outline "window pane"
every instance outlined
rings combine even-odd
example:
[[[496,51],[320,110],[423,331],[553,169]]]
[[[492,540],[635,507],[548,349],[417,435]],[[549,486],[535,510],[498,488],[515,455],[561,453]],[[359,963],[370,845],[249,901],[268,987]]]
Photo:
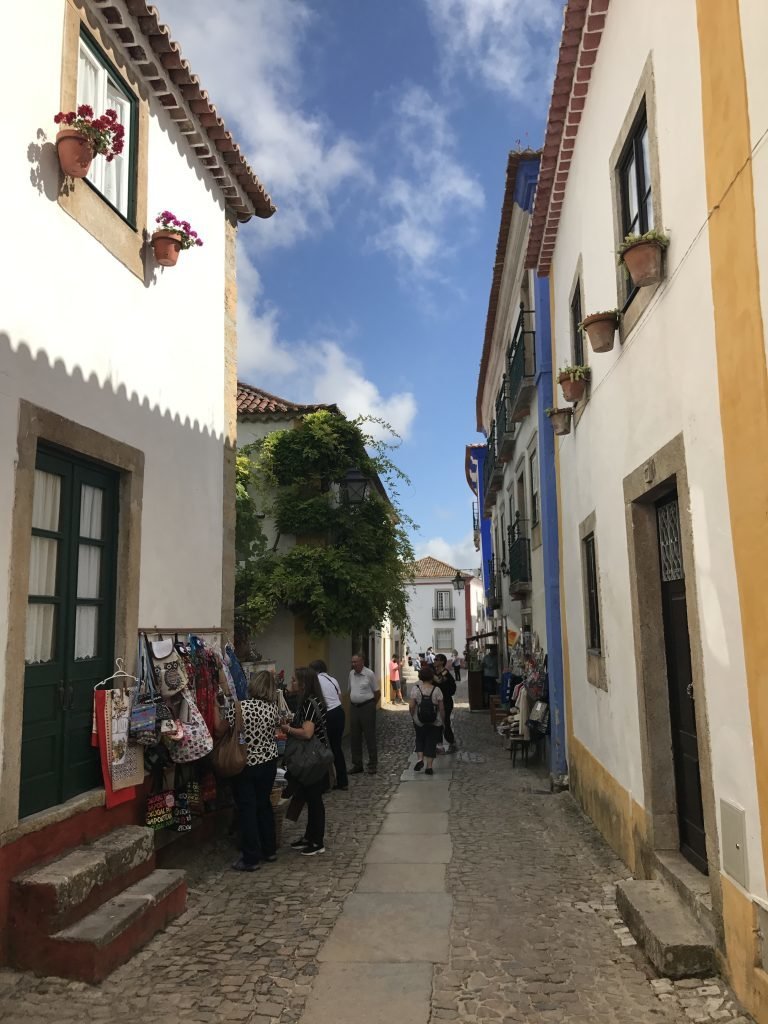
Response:
[[[79,535],[84,538],[99,540],[103,538],[102,514],[103,500],[103,489],[86,485],[82,485],[81,490],[80,513]]]
[[[632,156],[627,166],[625,173],[625,193],[627,213],[627,233],[631,233],[637,227],[638,213],[638,201],[636,168],[634,156]]]
[[[86,104],[90,105],[97,116],[103,113],[103,98],[104,72],[85,43],[81,39],[79,54],[77,93],[77,105]],[[97,189],[101,190],[103,186],[103,170],[105,162],[102,158],[93,160],[87,178]]]
[[[100,598],[100,592],[101,548],[85,544],[79,544],[78,561],[77,599]]]
[[[97,642],[99,608],[92,606],[78,606],[76,612],[75,637],[75,660],[84,660],[95,657],[98,655]]]
[[[32,528],[50,531],[57,531],[59,524],[60,498],[61,492],[61,476],[37,470],[35,472],[32,520]]]
[[[125,146],[122,154],[109,163],[105,162],[104,177],[104,195],[123,215],[127,215],[128,209],[128,181],[131,125],[130,120],[130,105],[121,89],[109,78],[107,84],[107,107],[116,110],[119,122],[125,126]]]
[[[28,593],[32,596],[56,596],[57,559],[59,542],[57,540],[33,536],[31,540]]]
[[[54,632],[56,609],[54,605],[30,604],[27,609],[27,619],[25,653],[25,660],[27,664],[38,664],[51,662],[55,656],[54,639]]]

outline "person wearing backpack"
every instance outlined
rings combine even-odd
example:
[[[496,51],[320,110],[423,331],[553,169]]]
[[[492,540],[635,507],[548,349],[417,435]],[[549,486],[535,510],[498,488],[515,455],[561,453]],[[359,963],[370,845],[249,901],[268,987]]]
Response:
[[[441,689],[434,685],[435,675],[432,666],[424,665],[419,672],[419,682],[412,686],[409,698],[409,708],[415,726],[417,762],[414,766],[414,771],[421,771],[426,766],[425,775],[433,775],[433,763],[441,733],[442,722],[444,718],[444,708]]]
[[[435,684],[442,692],[444,715],[443,731],[445,740],[444,749],[445,753],[452,753],[456,751],[455,736],[452,729],[451,716],[454,704],[453,698],[456,692],[456,681],[447,667],[447,660],[444,654],[436,654],[434,668],[436,673]]]

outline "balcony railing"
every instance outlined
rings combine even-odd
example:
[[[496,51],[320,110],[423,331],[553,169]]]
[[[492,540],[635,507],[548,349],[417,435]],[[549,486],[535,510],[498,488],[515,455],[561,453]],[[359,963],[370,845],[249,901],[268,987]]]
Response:
[[[480,551],[481,540],[479,510],[477,502],[473,502],[472,505],[473,533],[474,546],[476,551]]]
[[[488,561],[488,568],[486,593],[488,606],[493,609],[499,608],[501,603],[501,592],[500,575],[496,567],[496,559],[494,554]]]
[[[495,504],[497,494],[503,483],[503,465],[498,458],[496,424],[494,423],[489,434],[486,457],[484,467],[484,505],[487,510]]]
[[[519,422],[524,419],[528,412],[532,396],[535,390],[535,371],[536,367],[535,346],[535,331],[529,326],[533,310],[525,310],[521,302],[519,316],[507,354],[508,364],[507,381],[509,397],[510,417],[512,421]]]
[[[433,612],[432,614],[433,620],[455,620],[455,611],[454,607],[444,608],[433,607]]]
[[[514,522],[508,529],[509,553],[509,584],[510,596],[519,597],[528,593],[531,588],[531,567],[530,544],[528,533],[528,521],[520,518],[518,513]]]
[[[509,384],[506,373],[502,379],[502,384],[496,402],[496,431],[498,456],[504,462],[508,461],[513,455],[515,435],[517,427],[512,418]]]

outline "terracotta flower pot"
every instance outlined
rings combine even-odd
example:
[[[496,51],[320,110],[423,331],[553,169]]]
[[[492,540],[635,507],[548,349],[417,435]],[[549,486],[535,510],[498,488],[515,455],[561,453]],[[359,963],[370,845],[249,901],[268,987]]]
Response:
[[[599,313],[586,317],[583,322],[583,326],[594,352],[599,353],[611,351],[614,346],[615,332],[618,326],[618,317],[616,313]]]
[[[662,248],[656,242],[648,241],[641,241],[633,244],[623,252],[623,261],[629,273],[634,284],[637,288],[658,283],[662,278]]]
[[[65,175],[75,178],[85,178],[89,170],[95,154],[91,144],[83,134],[71,128],[66,128],[58,131],[56,138],[57,153],[62,171]]]
[[[566,435],[570,433],[571,427],[571,421],[572,411],[569,409],[559,409],[549,414],[550,422],[556,435]]]
[[[182,237],[179,233],[161,229],[153,233],[151,241],[154,251],[155,261],[162,266],[175,266],[181,249],[181,241]]]
[[[581,400],[584,396],[586,389],[587,380],[583,378],[575,379],[569,375],[563,374],[558,378],[565,400],[569,402],[575,403]]]

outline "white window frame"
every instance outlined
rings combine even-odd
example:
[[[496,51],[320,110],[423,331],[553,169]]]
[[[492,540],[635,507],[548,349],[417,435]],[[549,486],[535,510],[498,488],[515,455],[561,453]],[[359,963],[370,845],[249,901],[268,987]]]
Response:
[[[433,643],[433,649],[437,652],[452,651],[454,648],[454,628],[434,628]],[[445,645],[441,645],[439,641],[439,637],[442,633],[449,637],[449,642]]]
[[[453,590],[441,590],[435,590],[435,608],[439,610],[451,610],[453,606],[452,599]]]
[[[130,218],[131,166],[132,136],[135,129],[133,114],[133,105],[124,85],[118,80],[108,64],[107,58],[99,52],[81,36],[79,42],[77,88],[77,107],[86,102],[93,108],[95,116],[99,116],[110,108],[115,109],[125,129],[124,148],[122,153],[109,163],[103,156],[95,157],[86,179],[126,220]],[[87,89],[85,72],[86,64],[92,69],[95,78],[93,94]]]
[[[529,494],[531,527],[538,525],[541,518],[539,476],[539,467],[538,450],[535,448],[529,452],[529,480],[530,492]]]

